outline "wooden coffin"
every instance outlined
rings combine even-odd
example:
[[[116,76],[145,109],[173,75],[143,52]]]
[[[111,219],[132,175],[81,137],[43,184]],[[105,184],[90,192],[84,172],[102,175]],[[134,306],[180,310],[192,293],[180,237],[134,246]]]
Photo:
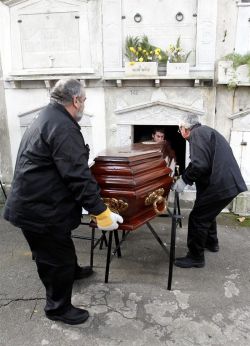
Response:
[[[120,147],[105,151],[95,158],[94,163],[91,168],[92,173],[95,177],[101,189],[101,195],[105,202],[111,209],[123,216],[124,222],[119,229],[126,230],[133,230],[137,228],[153,218],[158,214],[165,212],[167,199],[173,179],[170,175],[172,171],[166,165],[158,148],[151,146],[140,144],[134,144],[127,147]]]

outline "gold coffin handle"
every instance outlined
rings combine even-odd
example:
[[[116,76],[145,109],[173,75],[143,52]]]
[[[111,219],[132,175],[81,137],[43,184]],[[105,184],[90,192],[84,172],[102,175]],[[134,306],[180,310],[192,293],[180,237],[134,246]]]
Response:
[[[118,214],[122,213],[126,211],[128,207],[128,203],[122,200],[123,199],[109,198],[103,198],[104,203],[108,206],[111,211],[116,213]]]
[[[164,190],[165,189],[162,188],[158,189],[149,194],[145,199],[145,204],[146,206],[153,205],[154,210],[157,215],[161,214],[165,212],[167,208],[167,203],[166,198],[163,197],[164,191]],[[160,210],[159,208],[160,205]]]
[[[162,214],[167,210],[167,204],[166,199],[162,196],[158,196],[155,200],[153,204],[153,206],[154,210],[157,215]],[[158,204],[162,205],[161,206],[161,210],[158,209]]]

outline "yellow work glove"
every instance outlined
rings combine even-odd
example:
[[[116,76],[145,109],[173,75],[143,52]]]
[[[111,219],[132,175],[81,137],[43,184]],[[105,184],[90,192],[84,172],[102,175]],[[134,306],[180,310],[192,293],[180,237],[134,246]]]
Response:
[[[118,221],[120,223],[123,223],[123,218],[118,214],[111,212],[111,211],[108,207],[105,211],[98,215],[94,215],[96,219],[96,224],[97,222],[98,229],[103,230],[108,230],[106,231],[118,229],[117,228],[119,227]]]

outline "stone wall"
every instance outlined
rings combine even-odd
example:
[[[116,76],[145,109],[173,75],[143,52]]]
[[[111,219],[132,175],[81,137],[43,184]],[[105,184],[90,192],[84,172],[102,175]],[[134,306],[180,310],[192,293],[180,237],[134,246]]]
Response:
[[[0,54],[0,177],[1,181],[4,186],[4,188],[9,185],[12,177],[12,166],[10,146],[10,141],[8,125],[6,114],[5,92],[3,84],[2,75],[1,58]],[[1,188],[0,193],[0,200],[3,201],[4,197]]]

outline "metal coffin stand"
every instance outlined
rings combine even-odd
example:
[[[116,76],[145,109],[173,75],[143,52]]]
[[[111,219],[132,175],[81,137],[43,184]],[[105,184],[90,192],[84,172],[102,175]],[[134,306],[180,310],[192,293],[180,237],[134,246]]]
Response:
[[[96,242],[95,237],[95,223],[87,224],[92,228],[91,245],[91,255],[90,264],[93,265],[93,253],[95,248],[99,243],[102,248],[104,241],[107,246],[107,254],[105,278],[105,282],[108,283],[110,261],[111,257],[113,233],[115,241],[115,249],[112,253],[121,256],[121,245],[131,231],[137,229],[145,223],[166,253],[168,250],[150,223],[153,218],[167,209],[167,200],[173,180],[171,176],[172,171],[166,165],[159,148],[149,145],[134,144],[130,146],[117,148],[107,151],[95,158],[95,162],[91,169],[93,175],[96,179],[101,189],[101,195],[104,201],[112,211],[119,213],[125,221],[119,226],[119,230],[109,231],[107,241],[106,232],[102,232],[102,236]],[[173,213],[168,209],[169,214],[172,218],[170,254],[170,271],[168,289],[171,289],[172,271],[174,255],[175,239],[175,235],[177,224],[181,225],[181,221],[179,201],[177,192],[175,193]],[[122,233],[121,239],[119,239],[118,232]]]
[[[104,243],[107,248],[106,264],[105,273],[105,283],[108,283],[109,277],[109,272],[110,264],[112,259],[111,254],[113,256],[117,255],[119,259],[121,256],[121,244],[124,242],[131,231],[128,230],[126,231],[123,230],[121,240],[119,240],[118,232],[121,232],[120,229],[112,231],[102,231],[101,237],[97,239],[95,237],[95,230],[97,226],[94,222],[86,223],[82,222],[82,225],[88,225],[91,229],[91,237],[88,238],[76,235],[73,235],[73,238],[75,238],[91,240],[90,265],[93,268],[94,256],[94,251],[98,244],[101,250]],[[175,256],[175,252],[176,232],[177,226],[182,227],[182,218],[180,210],[179,197],[178,193],[174,191],[174,203],[172,212],[168,207],[168,214],[171,219],[171,229],[170,244],[169,249],[163,242],[149,221],[145,223],[155,238],[162,248],[169,256],[168,281],[167,289],[171,290],[172,285],[173,267]],[[112,252],[113,235],[114,233],[115,244],[115,248]],[[108,232],[108,240],[106,238]]]

